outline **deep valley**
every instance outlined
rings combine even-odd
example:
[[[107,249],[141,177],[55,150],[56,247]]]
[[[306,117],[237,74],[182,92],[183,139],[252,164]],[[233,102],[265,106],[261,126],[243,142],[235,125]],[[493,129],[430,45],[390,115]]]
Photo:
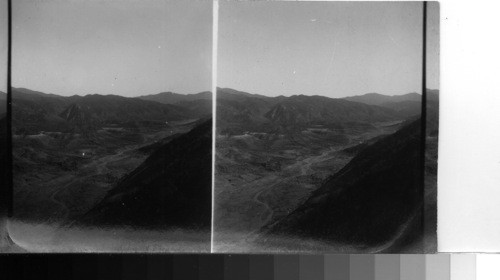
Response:
[[[151,232],[145,235],[155,236],[151,250],[181,250],[175,243],[185,234],[190,243],[185,250],[204,251],[209,250],[210,193],[211,179],[205,176],[196,187],[201,195],[196,195],[196,201],[177,205],[189,208],[190,203],[199,203],[199,199],[206,200],[209,206],[198,208],[205,212],[193,225],[177,223],[166,219],[152,223],[134,224],[133,220],[138,218],[131,213],[119,216],[114,213],[105,214],[105,221],[94,219],[90,214],[98,204],[104,206],[108,203],[105,199],[109,193],[119,187],[124,178],[138,168],[153,154],[177,145],[170,143],[178,138],[188,137],[190,131],[208,121],[211,116],[207,111],[211,103],[200,109],[197,99],[189,101],[197,103],[192,108],[189,102],[181,106],[126,97],[94,95],[65,97],[41,93],[23,89],[13,89],[13,176],[14,182],[13,217],[9,222],[9,230],[13,239],[36,251],[76,251],[99,247],[98,243],[80,240],[92,232],[103,238],[107,235],[122,232],[125,239],[134,236],[136,245],[129,248],[121,245],[125,240],[115,241],[113,246],[102,250],[142,250],[147,247],[148,239],[140,234],[125,232]],[[183,149],[178,151],[182,154],[161,157],[160,161],[174,163],[168,173],[162,173],[163,181],[156,182],[154,187],[167,190],[173,187],[165,184],[166,180],[180,172],[191,172],[184,166],[175,165],[176,158],[182,158]],[[143,213],[139,218],[145,221],[158,220],[154,213]],[[211,163],[210,158],[199,157],[196,161],[206,165]],[[161,232],[173,233],[171,241],[167,235],[163,235],[164,245],[158,246],[162,236]],[[64,247],[64,245],[81,243],[86,248]],[[141,211],[142,205],[131,206],[130,211]],[[201,147],[208,154],[212,153],[208,144]],[[47,238],[51,241],[41,247],[40,241]],[[142,201],[153,206],[152,201]],[[181,188],[188,188],[179,182]],[[190,215],[178,211],[180,215]]]
[[[360,162],[367,162],[363,168],[367,170],[377,163],[387,167],[403,154],[397,155],[385,162],[382,156],[373,158],[365,151],[371,147],[388,145],[379,143],[414,122],[418,122],[420,103],[413,94],[408,96],[413,99],[405,102],[405,106],[411,105],[415,109],[399,111],[380,106],[314,96],[270,97],[249,94],[227,89],[218,89],[218,95],[215,182],[214,249],[219,252],[247,252],[317,251],[334,252],[368,252],[389,251],[389,241],[405,226],[403,222],[381,235],[382,240],[371,242],[362,238],[349,240],[331,235],[320,235],[323,229],[311,227],[311,231],[302,233],[296,228],[283,225],[312,201],[317,193],[334,176],[361,154]],[[347,227],[361,227],[361,217],[367,218],[366,214],[351,212],[345,206],[338,211],[347,211],[344,217],[348,222]],[[351,207],[369,207],[375,201],[364,201],[363,195],[370,195],[371,191],[365,189],[365,193],[350,193]],[[317,220],[330,215],[327,210],[318,210],[307,219]],[[416,180],[410,176],[404,176],[397,184],[403,189],[406,183]],[[404,246],[420,246],[421,240],[411,237]],[[384,203],[398,209],[396,198],[387,197]],[[323,226],[335,228],[335,221],[325,221]],[[410,149],[415,156],[419,154],[418,146]],[[409,172],[418,173],[418,168],[408,166]],[[409,193],[401,195],[409,199],[417,196]],[[387,187],[382,183],[372,186],[377,189]],[[413,189],[417,192],[424,189],[413,184]],[[350,181],[353,187],[358,179],[354,177]],[[332,184],[331,191],[342,186]],[[410,212],[403,219],[412,220]],[[420,133],[417,127],[412,136]],[[381,95],[385,103],[389,97]],[[417,202],[412,211],[420,207]],[[386,215],[381,211],[376,215]],[[418,163],[418,157],[412,160]],[[429,193],[430,199],[435,194]],[[435,232],[429,231],[431,237]]]

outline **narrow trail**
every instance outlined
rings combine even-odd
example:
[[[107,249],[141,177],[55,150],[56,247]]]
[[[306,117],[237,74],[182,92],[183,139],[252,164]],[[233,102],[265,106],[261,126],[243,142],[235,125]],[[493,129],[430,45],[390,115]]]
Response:
[[[73,178],[70,178],[68,182],[63,186],[55,190],[50,196],[50,200],[60,208],[60,212],[62,212],[61,217],[61,218],[64,222],[69,217],[69,213],[70,211],[67,207],[64,202],[58,199],[57,196],[63,191],[71,184],[75,181],[71,179]],[[68,177],[72,177],[71,175],[68,175],[58,179],[59,180],[63,180],[63,178]]]
[[[271,174],[271,176],[267,176],[258,180],[250,182],[244,185],[244,189],[251,189],[255,186],[263,186],[256,193],[252,195],[252,201],[256,204],[263,206],[264,210],[260,215],[260,221],[258,226],[247,234],[247,239],[251,239],[256,232],[260,230],[261,227],[269,222],[272,218],[274,214],[274,210],[270,206],[261,196],[265,192],[271,190],[274,186],[281,182],[277,182],[276,181],[279,178]],[[276,182],[275,184],[271,182]]]
[[[248,241],[252,241],[253,240],[257,237],[257,233],[262,227],[263,226],[269,223],[274,215],[274,211],[265,200],[262,200],[261,195],[265,192],[271,190],[275,185],[279,184],[279,182],[267,187],[266,187],[257,192],[252,198],[253,201],[258,204],[264,206],[265,210],[260,216],[261,220],[260,225],[250,232],[245,239]]]
[[[262,225],[263,224],[267,224],[271,219],[274,214],[274,210],[263,200],[261,200],[260,196],[266,191],[270,190],[272,187],[271,185],[271,187],[263,189],[258,192],[253,196],[252,200],[258,204],[263,205],[265,209],[265,212],[261,214]],[[266,214],[265,218],[262,218],[266,212],[267,212],[267,216]]]
[[[265,192],[270,191],[277,185],[283,182],[279,180],[279,177],[273,176],[269,177],[265,177],[257,181],[254,181],[246,184],[246,187],[259,185],[263,187],[255,193],[252,197],[252,201],[256,204],[260,205],[264,208],[264,212],[260,216],[261,221],[258,227],[249,233],[247,239],[254,237],[257,232],[261,229],[261,227],[269,223],[272,219],[275,213],[271,206],[264,200],[262,196]],[[326,159],[332,152],[336,152],[337,149],[330,148],[324,151],[319,155],[308,157],[302,160],[297,162],[291,166],[288,166],[287,169],[299,169],[299,176],[312,174],[314,170],[310,167],[315,163],[320,162]],[[266,185],[271,182],[273,182],[271,185],[267,186]]]
[[[341,150],[340,148],[329,148],[323,151],[318,155],[309,156],[303,159],[298,161],[295,163],[286,167],[285,169],[288,170],[292,170],[297,169],[300,171],[300,175],[308,175],[313,172],[312,166],[313,164],[321,162],[327,159],[333,153],[337,152]]]

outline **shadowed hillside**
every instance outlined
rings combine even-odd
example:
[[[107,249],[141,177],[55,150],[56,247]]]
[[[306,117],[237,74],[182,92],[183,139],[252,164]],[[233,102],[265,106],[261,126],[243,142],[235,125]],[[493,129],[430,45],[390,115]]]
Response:
[[[427,104],[426,142],[425,179],[425,196],[424,200],[425,204],[425,210],[424,214],[425,220],[424,226],[425,233],[424,238],[425,252],[437,252],[437,183],[438,161],[438,150],[439,128],[439,90],[428,91],[428,96],[432,96],[432,99],[428,99]]]
[[[7,132],[7,122],[5,117],[0,117],[0,182],[2,182],[0,189],[0,253],[19,252],[25,252],[15,244],[9,235],[7,227],[7,212],[9,201],[8,193],[7,189],[8,185],[8,176],[7,172],[10,167],[7,160],[7,153],[9,152],[7,148],[7,141],[8,137]],[[0,99],[1,104],[0,105],[1,107],[6,108],[5,103],[5,98],[3,101]]]
[[[211,165],[212,121],[210,120],[199,125],[187,133],[174,139],[151,154],[140,166],[120,180],[114,188],[110,190],[103,200],[95,207],[85,215],[82,221],[93,225],[128,225],[136,227],[157,228],[181,227],[183,228],[209,230],[211,218]]]
[[[409,242],[422,233],[421,222],[421,212],[423,201],[423,188],[420,184],[420,163],[419,159],[420,143],[420,121],[417,120],[391,135],[387,136],[365,148],[337,173],[326,180],[318,190],[314,191],[307,201],[290,214],[267,229],[267,237],[261,239],[265,243],[271,235],[297,236],[311,238],[343,244],[353,244],[360,247],[371,246],[385,246],[388,242],[392,242],[394,246],[401,246],[405,243]]]
[[[10,238],[6,227],[7,223],[7,206],[8,202],[7,181],[7,171],[8,167],[7,156],[7,123],[5,117],[0,117],[0,182],[2,182],[2,186],[0,189],[0,252],[8,252],[11,248],[13,244],[12,240]],[[5,108],[5,102],[0,106]]]

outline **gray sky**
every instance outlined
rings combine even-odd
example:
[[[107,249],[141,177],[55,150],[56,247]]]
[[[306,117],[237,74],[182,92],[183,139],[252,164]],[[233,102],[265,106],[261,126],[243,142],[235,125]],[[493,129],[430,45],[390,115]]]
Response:
[[[7,54],[8,44],[7,40],[8,30],[8,20],[7,1],[0,1],[0,59],[0,91],[7,92]]]
[[[225,2],[219,3],[218,82],[218,86],[273,96],[300,94],[339,97],[375,92],[386,94],[404,94],[410,92],[421,92],[422,30],[422,2]],[[428,88],[438,87],[437,79],[429,79]]]
[[[13,86],[64,95],[97,93],[133,96],[170,91],[181,93],[194,93],[211,89],[212,33],[212,1],[136,1],[132,0],[86,1],[23,1],[15,0],[13,6]]]
[[[428,88],[439,89],[440,81],[439,83],[440,75],[440,38],[440,11],[439,2],[428,2],[427,11],[427,68],[427,80]]]

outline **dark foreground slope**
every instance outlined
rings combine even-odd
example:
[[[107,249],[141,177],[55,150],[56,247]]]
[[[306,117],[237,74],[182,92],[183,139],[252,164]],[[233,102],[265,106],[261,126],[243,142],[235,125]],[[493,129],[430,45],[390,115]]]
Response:
[[[7,122],[5,117],[1,117],[0,120],[0,180],[1,184],[0,193],[0,252],[4,252],[9,251],[9,249],[13,244],[13,243],[8,234],[6,226],[7,226],[7,205],[8,201],[7,198],[8,194],[7,189],[7,167],[8,169],[7,155],[8,151],[7,146]],[[6,108],[4,104],[1,104],[0,107]],[[4,94],[1,91],[0,94]]]
[[[156,229],[179,228],[210,231],[211,217],[211,155],[212,121],[210,120],[199,125],[186,134],[176,138],[158,149],[150,156],[136,169],[121,180],[105,197],[100,203],[83,217],[83,223],[94,225],[124,225]]]
[[[15,244],[9,235],[7,228],[7,222],[8,196],[9,194],[7,188],[8,184],[8,171],[9,165],[7,157],[8,152],[7,145],[8,134],[7,133],[7,121],[6,117],[0,117],[0,180],[1,184],[0,191],[0,253],[23,252],[23,250]],[[6,107],[5,104],[0,104],[0,107]]]
[[[427,101],[426,148],[425,157],[426,155],[425,168],[425,196],[424,200],[425,204],[425,228],[424,243],[426,252],[437,252],[437,182],[438,160],[438,149],[439,127],[439,101],[438,97],[440,91],[436,90],[430,93],[435,95],[435,100],[429,99]]]
[[[338,244],[345,244],[367,249],[376,247],[385,248],[389,246],[403,246],[422,235],[422,224],[421,209],[423,201],[423,188],[420,182],[420,121],[417,120],[393,134],[388,136],[365,148],[348,164],[333,176],[327,179],[319,189],[315,191],[307,201],[293,212],[268,229],[262,242],[268,243],[275,239],[270,236],[297,235],[302,238],[310,238]]]

